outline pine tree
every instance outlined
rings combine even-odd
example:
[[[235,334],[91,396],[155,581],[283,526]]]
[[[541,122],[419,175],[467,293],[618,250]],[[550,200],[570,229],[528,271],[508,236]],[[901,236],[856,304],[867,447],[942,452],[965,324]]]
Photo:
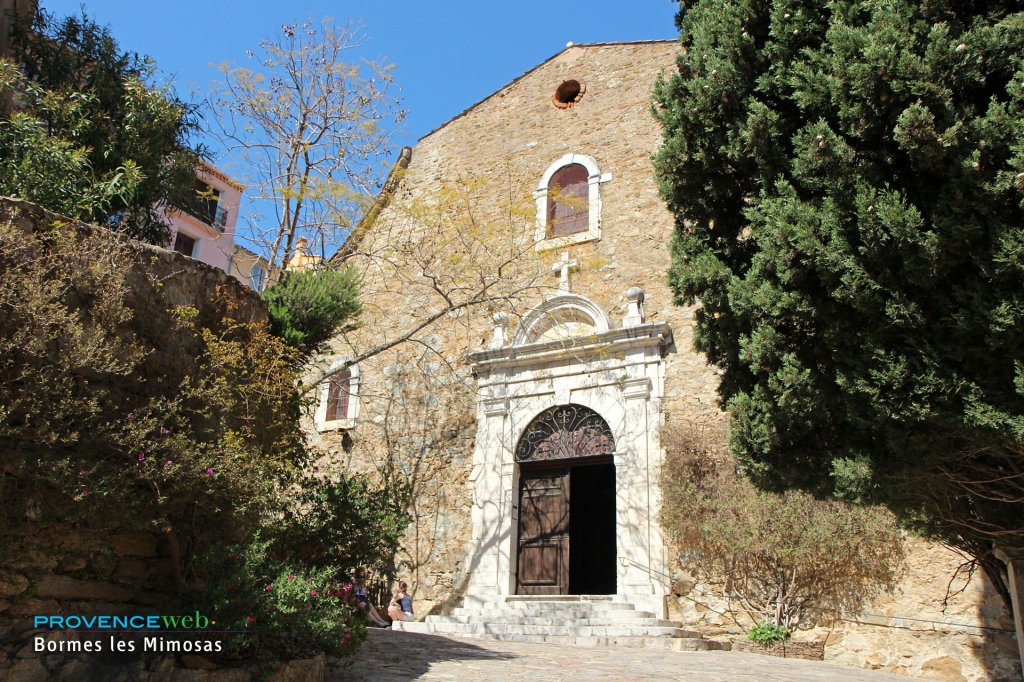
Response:
[[[889,505],[907,523],[973,554],[1007,597],[995,545],[1024,546],[1024,199],[1024,16],[1018,3],[944,0],[733,1],[682,2],[677,20],[684,50],[678,59],[678,73],[658,84],[656,114],[665,127],[665,143],[656,160],[663,195],[677,218],[670,279],[679,303],[700,303],[695,346],[723,371],[719,397],[731,417],[730,448],[755,483],[770,490],[791,487]]]

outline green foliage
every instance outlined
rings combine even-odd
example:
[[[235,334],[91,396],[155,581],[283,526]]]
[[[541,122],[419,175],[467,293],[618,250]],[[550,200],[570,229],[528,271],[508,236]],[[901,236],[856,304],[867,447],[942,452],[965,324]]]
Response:
[[[721,434],[672,427],[662,437],[668,453],[661,480],[664,493],[663,522],[680,549],[683,559],[706,580],[713,582],[723,581],[726,594],[737,599],[755,623],[767,619],[775,626],[813,625],[821,613],[838,610],[855,610],[876,592],[893,589],[903,568],[903,542],[893,517],[887,511],[833,500],[822,502],[799,490],[778,494],[759,491],[737,470],[734,462],[726,453]]]
[[[1016,3],[808,1],[792,0],[717,2],[681,2],[679,73],[658,84],[656,114],[665,127],[665,143],[655,161],[664,197],[677,217],[670,279],[679,303],[700,303],[694,345],[723,370],[719,395],[731,415],[731,450],[760,487],[803,487],[817,494],[885,502],[905,520],[981,558],[999,585],[992,544],[1024,542],[1024,507],[1016,503],[1024,491],[1024,380],[1024,144],[1024,17]]]
[[[266,290],[262,295],[268,304],[272,328],[285,342],[305,355],[312,355],[325,342],[334,335],[341,326],[355,318],[362,311],[359,299],[359,276],[356,270],[346,267],[338,270],[319,269],[290,273],[277,284]]]
[[[77,502],[76,515],[115,509],[127,525],[175,536],[184,557],[212,528],[225,539],[275,515],[289,498],[282,489],[293,482],[307,458],[298,421],[300,401],[295,389],[297,356],[263,324],[237,322],[231,309],[240,303],[230,289],[209,292],[218,301],[203,313],[179,309],[174,315],[162,307],[159,282],[147,279],[142,251],[113,232],[56,227],[42,233],[25,231],[10,222],[0,222],[0,402],[0,437],[19,445],[7,461],[27,478],[41,478]]]
[[[364,636],[353,606],[333,595],[332,579],[369,569],[386,576],[399,538],[408,522],[403,490],[378,490],[363,478],[342,478],[333,484],[306,474],[311,464],[300,427],[299,355],[261,321],[241,323],[259,309],[234,282],[208,292],[211,301],[198,308],[171,307],[158,277],[149,272],[146,250],[113,231],[62,225],[33,230],[41,215],[16,215],[0,222],[0,438],[9,446],[3,465],[14,485],[4,485],[3,510],[15,530],[30,508],[33,527],[48,528],[72,518],[87,527],[160,533],[166,540],[173,574],[164,590],[187,596],[203,611],[215,610],[217,619],[247,631],[244,641],[235,642],[235,653],[247,655],[254,650],[278,656],[321,651],[351,654]]]
[[[43,10],[17,22],[13,37],[17,65],[0,61],[0,156],[6,161],[0,168],[0,194],[27,199],[64,215],[123,230],[132,236],[158,244],[166,243],[168,234],[163,211],[170,205],[190,207],[197,201],[194,190],[197,153],[188,142],[198,125],[194,107],[179,100],[169,86],[155,84],[155,66],[150,59],[121,51],[109,31],[84,15],[57,20]]]
[[[281,537],[281,545],[287,553],[309,565],[334,567],[340,574],[355,576],[357,572],[386,576],[393,574],[393,559],[397,552],[399,543],[411,519],[407,511],[407,493],[393,484],[376,485],[364,476],[340,476],[336,482],[306,488],[295,497],[292,513]]]
[[[747,635],[748,639],[757,643],[767,646],[787,641],[791,636],[791,632],[786,628],[780,625],[765,621],[758,624],[747,631]]]
[[[366,638],[366,628],[349,596],[352,585],[339,585],[330,569],[309,567],[302,563],[274,558],[270,550],[271,542],[257,537],[251,543],[241,546],[220,547],[198,560],[202,570],[212,577],[211,586],[194,605],[200,610],[215,614],[218,629],[230,631],[227,647],[228,655],[243,656],[271,653],[295,658],[308,657],[320,651],[335,655],[352,655]]]

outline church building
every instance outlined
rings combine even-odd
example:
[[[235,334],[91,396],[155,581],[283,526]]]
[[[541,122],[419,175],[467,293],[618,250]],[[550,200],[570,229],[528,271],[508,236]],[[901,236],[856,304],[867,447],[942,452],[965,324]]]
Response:
[[[660,142],[660,129],[650,112],[652,87],[659,75],[675,67],[676,41],[571,46],[424,137],[416,146],[394,194],[356,246],[346,245],[353,263],[365,254],[407,271],[399,276],[364,265],[367,331],[337,341],[335,360],[358,355],[382,328],[396,334],[433,308],[413,283],[388,287],[417,276],[412,252],[380,254],[425,231],[438,253],[419,253],[444,267],[449,241],[428,233],[434,225],[417,225],[408,205],[431,201],[442,180],[461,179],[466,200],[475,204],[484,231],[509,230],[496,197],[521,196],[514,251],[516,296],[465,308],[462,316],[425,327],[422,334],[455,376],[475,419],[470,429],[474,449],[447,462],[445,510],[434,506],[416,521],[423,533],[438,527],[437,517],[464,515],[464,520],[443,519],[445,549],[408,557],[417,598],[445,604],[443,585],[471,600],[513,595],[618,595],[647,610],[661,611],[669,580],[666,544],[659,521],[660,429],[669,410],[693,418],[715,416],[715,373],[690,348],[690,311],[673,305],[665,274],[673,219],[658,197],[651,158]],[[396,369],[379,362],[359,364],[335,385],[345,412],[326,386],[316,427],[317,439],[352,442],[352,459],[376,451],[373,402],[387,403],[392,391],[371,388]],[[372,244],[378,234],[392,244]],[[437,229],[465,229],[441,222]]]
[[[619,605],[650,617],[651,634],[680,608],[673,589],[679,568],[661,524],[661,434],[666,423],[714,427],[724,420],[716,402],[717,371],[692,349],[694,309],[675,304],[666,278],[674,219],[660,199],[651,158],[661,143],[661,128],[651,113],[653,85],[674,69],[679,43],[671,41],[571,45],[424,136],[412,150],[404,150],[376,204],[334,260],[362,272],[363,324],[334,338],[318,372],[366,357],[321,384],[315,412],[306,423],[312,445],[322,453],[321,467],[378,473],[396,490],[407,491],[413,518],[398,559],[399,577],[409,582],[419,620],[429,615],[493,613],[530,600]],[[981,601],[993,597],[979,592],[961,596],[959,617],[979,623]],[[943,595],[928,593],[904,604],[906,612],[935,613]],[[952,571],[958,559],[945,550],[929,559],[932,576]],[[720,634],[729,629],[702,608],[691,616]],[[878,651],[867,639],[858,652]]]

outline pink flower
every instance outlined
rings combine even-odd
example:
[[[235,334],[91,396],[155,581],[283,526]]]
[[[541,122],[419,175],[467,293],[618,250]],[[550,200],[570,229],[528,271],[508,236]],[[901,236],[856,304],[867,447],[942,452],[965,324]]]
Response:
[[[312,579],[307,579],[307,583],[312,584]]]
[[[291,579],[295,579],[295,576],[293,575],[289,575],[288,578]]]
[[[256,619],[252,617],[248,617],[246,618],[247,622],[254,622],[255,620]]]
[[[211,476],[214,475],[214,469],[212,468],[207,468],[206,473]]]
[[[161,427],[160,431],[161,435],[166,435],[170,433],[169,430],[163,427]]]
[[[144,461],[145,459],[145,455],[140,453],[137,457],[138,461]]]
[[[265,587],[265,591],[268,591],[272,589],[272,585],[271,584],[267,584]]]
[[[131,412],[127,414],[127,419],[129,419],[130,420],[134,418],[134,413]]]
[[[311,596],[315,596],[317,594],[317,590],[313,589],[315,590],[311,590],[310,593]]]
[[[164,463],[167,465],[169,465],[173,464],[173,461],[169,459]]]

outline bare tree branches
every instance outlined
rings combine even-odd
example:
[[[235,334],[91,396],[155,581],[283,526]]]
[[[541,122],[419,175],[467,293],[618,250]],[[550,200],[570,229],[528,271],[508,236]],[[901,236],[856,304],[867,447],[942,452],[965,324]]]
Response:
[[[274,214],[259,214],[250,219],[255,245],[272,265],[283,266],[293,254],[298,238],[303,237],[324,257],[344,239],[380,185],[378,159],[387,152],[389,137],[388,123],[400,121],[404,114],[389,92],[392,85],[391,66],[353,57],[364,41],[363,27],[351,22],[339,27],[330,18],[283,26],[276,38],[261,40],[258,54],[249,51],[250,66],[220,65],[225,80],[215,85],[211,104],[213,131],[245,170],[242,177],[251,188],[250,196]]]

